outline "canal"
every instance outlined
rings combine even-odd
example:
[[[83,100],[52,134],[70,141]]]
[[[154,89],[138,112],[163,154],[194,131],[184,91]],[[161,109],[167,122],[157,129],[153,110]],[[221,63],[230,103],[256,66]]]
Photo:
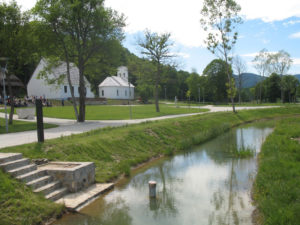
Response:
[[[128,179],[124,179],[109,193],[101,197],[80,211],[80,213],[67,215],[53,224],[58,225],[182,225],[208,225],[213,224],[232,225],[252,225],[252,213],[254,209],[250,194],[257,168],[257,154],[260,150],[262,144],[268,135],[272,132],[272,128],[259,126],[253,124],[233,129],[212,140],[183,153],[171,157],[158,160],[137,171]],[[149,199],[148,181],[155,180],[157,184],[157,199]],[[235,156],[234,151],[240,151],[245,149],[253,151],[253,156],[245,158],[239,158]]]

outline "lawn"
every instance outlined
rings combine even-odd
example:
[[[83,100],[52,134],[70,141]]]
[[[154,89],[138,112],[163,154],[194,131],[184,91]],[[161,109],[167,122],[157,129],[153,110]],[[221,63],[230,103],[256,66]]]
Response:
[[[13,120],[13,125],[9,125],[8,128],[8,132],[11,133],[26,131],[32,130],[36,130],[37,128],[36,123],[34,122],[29,122]],[[2,134],[6,133],[5,120],[6,119],[0,118],[0,134]],[[57,125],[51,124],[46,124],[45,122],[44,126],[45,130],[46,128],[50,128],[57,127]]]
[[[94,106],[89,106],[91,105],[86,106],[86,120],[115,120],[130,119],[130,107],[132,111],[132,119],[141,119],[145,118],[158,117],[168,115],[192,113],[205,112],[209,110],[205,109],[177,108],[174,106],[170,106],[162,104],[160,104],[160,111],[158,114],[155,110],[155,105],[146,105],[124,106],[112,106],[108,105]],[[70,119],[75,119],[74,111],[72,106],[65,106],[63,107],[45,107],[43,112],[45,117],[59,118]]]

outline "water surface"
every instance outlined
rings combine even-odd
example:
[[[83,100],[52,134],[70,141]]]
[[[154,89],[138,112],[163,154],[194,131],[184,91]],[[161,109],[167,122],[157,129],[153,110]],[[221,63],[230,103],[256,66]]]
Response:
[[[256,153],[252,158],[242,159],[233,158],[230,152],[232,149],[251,148],[257,153],[268,134],[272,132],[272,128],[265,128],[250,126],[235,129],[187,152],[167,159],[160,160],[141,170],[129,179],[122,182],[111,192],[101,197],[77,214],[64,216],[61,220],[57,221],[54,225],[156,225],[187,225],[234,224],[247,225],[252,224],[251,215],[255,207],[251,204],[250,193],[257,166]],[[148,180],[157,180],[157,199],[148,199]]]

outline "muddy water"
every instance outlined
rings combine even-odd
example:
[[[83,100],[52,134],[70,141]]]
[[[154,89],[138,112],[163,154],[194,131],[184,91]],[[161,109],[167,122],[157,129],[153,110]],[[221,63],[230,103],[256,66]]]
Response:
[[[250,193],[257,167],[256,157],[263,142],[273,129],[251,126],[235,129],[187,152],[167,159],[160,160],[141,170],[129,179],[125,180],[112,191],[81,210],[80,214],[68,215],[57,221],[55,225],[170,225],[183,225],[236,224],[245,225],[252,224],[251,215],[255,207],[251,203]],[[246,159],[238,159],[232,156],[232,149],[250,148],[255,151],[254,156]],[[157,199],[148,199],[148,180],[157,180]]]

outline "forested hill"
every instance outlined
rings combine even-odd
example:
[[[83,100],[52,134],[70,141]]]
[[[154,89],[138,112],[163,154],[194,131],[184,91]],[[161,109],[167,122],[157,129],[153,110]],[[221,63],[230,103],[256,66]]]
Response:
[[[259,75],[252,73],[243,73],[242,76],[242,86],[243,88],[247,88],[254,87],[256,84],[262,80],[262,77]],[[236,75],[234,75],[236,81],[236,85],[238,82],[238,76]]]
[[[293,76],[297,77],[296,78],[300,81],[300,74],[297,74]]]
[[[243,88],[247,88],[254,87],[257,83],[261,81],[262,77],[259,75],[252,73],[243,73],[242,76],[242,86]],[[300,81],[300,74],[295,74],[297,75],[293,75]],[[236,85],[238,81],[238,76],[236,75],[234,75],[236,81]],[[267,77],[262,78],[264,79]]]

